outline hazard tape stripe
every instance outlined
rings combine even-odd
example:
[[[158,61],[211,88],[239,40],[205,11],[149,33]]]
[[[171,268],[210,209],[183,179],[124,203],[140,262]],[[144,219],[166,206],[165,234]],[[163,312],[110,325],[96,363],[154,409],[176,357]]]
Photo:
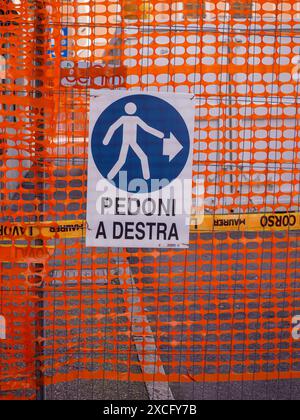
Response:
[[[32,240],[40,238],[50,239],[59,238],[57,239],[72,238],[78,238],[85,236],[86,224],[84,221],[73,221],[42,222],[38,224],[24,223],[16,224],[0,224],[0,240],[4,242],[12,239],[23,240]]]
[[[191,217],[191,232],[213,232],[236,231],[275,231],[300,230],[300,213],[270,213],[262,214],[252,213],[254,214],[232,215],[199,215]],[[37,224],[0,224],[0,246],[11,246],[12,238],[18,246],[27,246],[19,242],[41,238],[50,239],[55,239],[80,238],[85,237],[86,225],[85,221],[73,221],[44,222]]]
[[[191,231],[210,232],[218,231],[222,232],[227,231],[275,231],[298,230],[300,229],[300,213],[268,213],[264,214],[252,213],[247,214],[235,215],[234,214],[226,215],[208,215],[191,217]]]

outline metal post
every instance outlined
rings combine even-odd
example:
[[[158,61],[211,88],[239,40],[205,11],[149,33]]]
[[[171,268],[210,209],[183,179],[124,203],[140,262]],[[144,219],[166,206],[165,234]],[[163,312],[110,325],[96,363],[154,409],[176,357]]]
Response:
[[[36,195],[39,203],[37,211],[36,222],[41,223],[44,217],[43,214],[45,207],[44,198],[45,190],[44,181],[45,177],[44,158],[43,154],[44,150],[44,136],[45,122],[44,109],[40,107],[40,113],[39,117],[35,123],[35,149],[34,160],[37,171],[42,173],[42,182],[39,182],[39,175],[37,178]],[[45,17],[45,1],[33,0],[34,5],[35,23],[34,28],[35,44],[34,53],[34,66],[41,67],[37,77],[43,78],[43,67],[45,64],[45,59],[47,52],[45,25],[44,21]],[[43,337],[44,329],[44,301],[43,282],[37,291],[38,300],[37,304],[36,325],[36,356],[43,356],[43,341],[37,338]],[[36,359],[37,400],[45,400],[45,395],[44,376],[41,370],[43,366],[43,362]],[[34,80],[34,98],[38,98],[39,94],[38,90],[39,86],[38,79]],[[44,246],[44,241],[38,238],[35,242],[35,246]],[[37,262],[34,266],[36,272],[44,267]]]
[[[232,78],[232,74],[230,69],[230,65],[232,61],[230,57],[234,52],[234,51],[233,45],[239,42],[233,34],[233,40],[231,34],[228,39],[229,46],[228,47],[229,61],[228,82],[229,86],[228,91],[229,96],[228,100],[229,110],[229,137],[230,143],[229,141],[230,149],[230,161],[231,163],[229,169],[230,167],[230,188],[231,194],[234,194],[234,188],[233,184],[234,180],[233,171],[234,167],[233,162],[233,150],[234,152],[233,145],[233,111],[232,113],[233,100],[232,96],[233,94],[232,83],[233,79]]]
[[[4,32],[2,42],[1,40],[0,50],[9,51],[10,45],[10,37],[13,33],[13,29],[10,28],[18,24],[13,21],[6,21],[4,18],[4,23],[2,23],[0,18],[0,26],[7,26],[7,32]],[[6,86],[8,82],[7,73],[8,64],[6,60],[7,60],[7,55],[5,51],[4,54],[1,54],[4,60],[3,67],[4,65],[3,73],[1,76],[0,82],[4,85],[4,89],[2,93],[3,97],[4,96],[11,94],[6,90]],[[0,278],[0,291],[1,295],[0,299],[1,309],[0,316],[4,330],[0,339],[5,340],[7,339],[6,332],[7,325],[7,321],[4,314],[2,304],[2,283]],[[16,15],[18,13],[13,9],[11,9],[7,6],[10,5],[8,0],[5,4],[4,1],[2,7],[0,10],[0,16],[8,13],[12,15]],[[0,139],[0,159],[4,155],[5,151],[4,145],[5,143],[5,137]],[[4,346],[0,345],[0,357],[3,350],[7,352],[8,348],[5,341],[2,345]],[[2,388],[0,383],[0,398],[2,393],[4,396],[8,390]],[[2,105],[3,110],[9,110],[9,106],[4,103]],[[9,117],[11,122],[16,122],[15,117]],[[2,267],[3,262],[0,260],[0,268],[2,273]],[[13,105],[11,105],[11,110],[15,110],[17,108]],[[0,211],[2,212],[4,207],[0,206]],[[8,117],[3,117],[3,121]],[[1,365],[0,367],[0,375],[1,373]],[[0,358],[0,364],[1,362],[1,356]]]
[[[231,194],[234,194],[233,179],[233,139],[232,132],[233,128],[232,119],[233,115],[232,110],[233,101],[232,103],[232,84],[231,86],[232,80],[230,69],[228,74],[229,80],[229,98],[228,102],[229,106],[229,135],[230,143],[229,141],[230,147],[230,175],[230,188]],[[230,55],[231,48],[229,45],[229,53]]]

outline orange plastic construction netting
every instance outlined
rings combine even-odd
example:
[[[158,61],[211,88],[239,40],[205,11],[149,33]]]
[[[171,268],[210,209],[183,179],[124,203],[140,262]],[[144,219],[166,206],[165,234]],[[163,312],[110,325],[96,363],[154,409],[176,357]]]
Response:
[[[300,311],[299,230],[291,229],[248,231],[228,228],[223,231],[192,232],[189,250],[174,250],[85,248],[84,235],[44,235],[40,224],[47,222],[57,233],[62,222],[75,220],[79,227],[85,219],[89,106],[92,87],[104,96],[107,89],[120,89],[194,93],[197,101],[195,129],[193,178],[196,196],[197,182],[204,179],[205,213],[209,216],[299,212],[300,148],[299,129],[300,31],[300,1],[291,1],[97,0],[28,0],[12,1],[0,0],[0,155],[1,214],[0,220],[0,314],[5,321],[5,339],[0,339],[0,399],[35,398],[40,385],[83,379],[113,379],[121,381],[164,381],[185,382],[267,380],[300,378],[300,343],[292,334],[292,320]],[[27,229],[28,223],[38,231],[33,237]]]

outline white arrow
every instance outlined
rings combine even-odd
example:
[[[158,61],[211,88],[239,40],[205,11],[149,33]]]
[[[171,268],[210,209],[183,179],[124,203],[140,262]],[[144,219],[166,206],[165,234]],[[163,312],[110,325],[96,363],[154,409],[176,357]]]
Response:
[[[163,143],[163,155],[168,156],[169,156],[169,162],[170,162],[180,153],[183,148],[181,144],[173,134],[171,131],[170,136],[170,138],[164,138]]]

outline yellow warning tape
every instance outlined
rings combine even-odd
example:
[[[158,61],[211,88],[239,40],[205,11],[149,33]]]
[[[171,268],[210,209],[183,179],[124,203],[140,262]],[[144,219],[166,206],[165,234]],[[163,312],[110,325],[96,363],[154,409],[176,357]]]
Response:
[[[222,232],[227,231],[275,231],[298,230],[300,229],[300,213],[269,213],[263,214],[253,213],[237,215],[233,214],[227,215],[208,215],[191,217],[191,231],[196,232],[198,231],[203,232],[211,232],[218,231]]]
[[[83,221],[73,221],[64,221],[46,222],[34,223],[36,224],[28,223],[0,224],[0,239],[2,242],[14,240],[23,241],[33,240],[41,238],[50,239],[59,238],[57,239],[76,238],[80,238],[85,236],[85,229],[86,223]]]
[[[275,231],[300,230],[300,212],[294,213],[272,213],[260,214],[256,213],[239,215],[229,214],[231,215],[199,215],[191,217],[191,232],[213,232],[236,231]],[[86,226],[86,222],[81,220],[77,221],[42,222],[38,224],[27,223],[0,224],[0,247],[6,246],[9,247],[13,239],[16,245],[23,246],[22,241],[29,241],[40,238],[49,239],[55,239],[80,238],[85,237]]]

